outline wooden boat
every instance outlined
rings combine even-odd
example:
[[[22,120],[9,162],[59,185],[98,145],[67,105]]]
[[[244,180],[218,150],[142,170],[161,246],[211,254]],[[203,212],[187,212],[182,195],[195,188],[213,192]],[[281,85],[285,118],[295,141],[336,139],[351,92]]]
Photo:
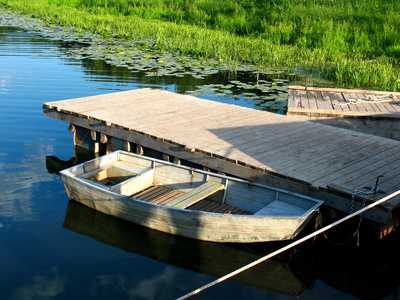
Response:
[[[293,238],[301,231],[323,202],[300,194],[235,178],[204,171],[122,151],[117,151],[64,170],[60,173],[69,197],[87,206],[115,217],[157,230],[182,236],[206,241],[244,243],[288,240]]]

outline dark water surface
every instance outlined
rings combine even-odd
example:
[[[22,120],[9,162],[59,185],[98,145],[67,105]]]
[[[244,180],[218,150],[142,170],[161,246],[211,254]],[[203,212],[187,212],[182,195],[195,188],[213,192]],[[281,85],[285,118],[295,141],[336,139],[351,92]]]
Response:
[[[61,57],[68,45],[14,27],[0,27],[0,286],[0,299],[175,299],[270,252],[280,245],[231,246],[193,241],[153,231],[116,220],[71,201],[67,196],[60,177],[46,168],[46,157],[54,156],[65,162],[75,156],[71,133],[67,131],[68,124],[42,116],[42,103],[46,102],[147,87],[152,87],[182,92],[192,89],[195,83],[175,78],[150,78],[137,74],[133,75],[125,68],[112,67],[101,61],[81,60],[69,60]],[[340,248],[316,242],[314,246],[304,246],[279,256],[251,270],[196,295],[192,299],[290,299],[297,296],[303,299],[396,299],[399,281],[398,235],[377,245],[355,249]],[[215,100],[251,106],[247,101],[214,98]]]

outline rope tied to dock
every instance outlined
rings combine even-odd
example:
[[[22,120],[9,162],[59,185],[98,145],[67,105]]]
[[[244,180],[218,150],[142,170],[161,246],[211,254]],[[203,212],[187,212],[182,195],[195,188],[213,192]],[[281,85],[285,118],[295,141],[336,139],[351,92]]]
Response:
[[[361,98],[355,99],[351,99],[347,102],[345,103],[340,103],[335,105],[337,105],[342,106],[350,104],[356,105],[362,103],[378,103],[393,102],[394,100],[394,95],[392,94],[388,94],[390,95],[380,95],[382,96],[374,95],[369,95],[365,98],[367,99],[359,99]],[[390,99],[380,99],[382,98],[392,98]]]
[[[337,246],[341,246],[346,244],[351,241],[352,238],[356,236],[359,232],[363,218],[363,213],[361,213],[360,216],[356,229],[353,234],[350,235],[346,240],[339,242],[332,241],[331,238],[328,237],[325,232],[322,233],[326,240],[332,244],[336,245]],[[363,199],[362,203],[362,208],[364,208],[366,204],[367,201],[373,193],[373,191],[374,187],[372,187],[371,191],[365,192],[366,191],[355,190],[353,191],[351,200],[350,211],[351,214],[354,210],[355,196],[359,194],[364,194],[365,196]],[[320,211],[318,211],[318,216],[319,220],[321,220],[322,220],[322,215]],[[318,224],[322,229],[322,225],[321,221],[319,221]],[[358,235],[357,237],[357,245],[359,244]]]
[[[379,188],[375,188],[375,186],[372,186],[370,191],[368,191],[354,190],[352,194],[351,201],[351,205],[350,212],[351,214],[354,210],[354,206],[355,198],[356,195],[365,195],[365,197],[363,199],[364,205],[367,199],[368,199],[370,195],[374,195],[375,193],[380,191],[380,189]]]
[[[337,221],[318,230],[313,233],[306,236],[279,249],[267,255],[224,276],[219,278],[214,281],[199,288],[177,299],[177,300],[181,300],[186,299],[201,292],[208,288],[226,280],[232,277],[265,261],[276,255],[281,253],[318,235],[340,224],[357,215],[361,214],[366,211],[376,206],[397,196],[400,195],[400,190],[399,190],[353,213]]]

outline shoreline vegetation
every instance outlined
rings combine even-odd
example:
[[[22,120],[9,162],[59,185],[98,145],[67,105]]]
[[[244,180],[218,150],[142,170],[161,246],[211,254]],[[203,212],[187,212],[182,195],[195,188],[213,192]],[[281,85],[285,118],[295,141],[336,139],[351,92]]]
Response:
[[[342,87],[375,89],[387,91],[400,91],[400,2],[396,0],[388,0],[383,2],[379,0],[252,0],[192,0],[34,0],[0,0],[0,8],[13,10],[37,18],[43,19],[51,25],[73,26],[75,30],[83,32],[90,31],[101,34],[105,37],[114,36],[127,40],[134,40],[140,38],[152,38],[156,40],[156,46],[172,52],[193,56],[197,58],[213,58],[230,64],[232,69],[239,64],[251,64],[263,68],[276,68],[280,67],[306,69],[310,70]]]

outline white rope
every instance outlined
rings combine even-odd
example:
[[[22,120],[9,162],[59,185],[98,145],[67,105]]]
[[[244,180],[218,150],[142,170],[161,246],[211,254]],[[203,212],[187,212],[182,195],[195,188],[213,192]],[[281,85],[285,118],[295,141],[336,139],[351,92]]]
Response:
[[[289,249],[299,244],[316,236],[321,233],[326,231],[355,216],[364,212],[369,209],[382,203],[400,194],[400,189],[390,195],[379,200],[339,220],[318,230],[313,233],[306,236],[265,256],[226,275],[187,294],[177,299],[177,300],[181,300],[186,299],[190,297],[199,293],[204,290],[236,275],[250,268],[267,260],[272,257]]]
[[[361,103],[378,103],[391,102],[394,100],[394,96],[391,94],[389,95],[384,95],[380,96],[374,95],[375,96],[369,95],[368,94],[367,99],[350,99],[349,102],[336,104],[337,105],[346,105],[351,104],[355,105]],[[392,98],[390,99],[378,99],[380,98]]]

